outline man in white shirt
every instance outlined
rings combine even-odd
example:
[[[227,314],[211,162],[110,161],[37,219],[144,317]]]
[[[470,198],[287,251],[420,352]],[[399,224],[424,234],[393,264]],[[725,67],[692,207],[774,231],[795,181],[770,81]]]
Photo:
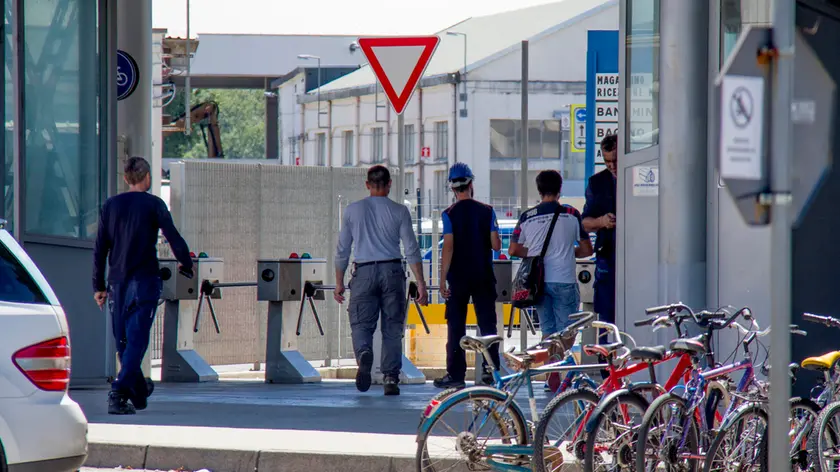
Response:
[[[569,315],[579,311],[580,296],[576,275],[576,258],[588,257],[594,253],[588,232],[584,230],[580,214],[575,208],[558,202],[562,186],[562,177],[557,170],[546,170],[539,173],[536,179],[537,187],[542,199],[541,203],[522,214],[514,230],[510,243],[509,254],[520,258],[538,256],[541,252],[546,236],[555,213],[559,213],[544,259],[545,275],[544,295],[536,307],[543,337],[561,331],[570,324]]]

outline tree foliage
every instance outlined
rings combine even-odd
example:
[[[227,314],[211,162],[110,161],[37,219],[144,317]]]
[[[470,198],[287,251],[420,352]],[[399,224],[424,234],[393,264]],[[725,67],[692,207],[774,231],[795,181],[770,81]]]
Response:
[[[191,103],[192,107],[208,101],[214,101],[218,104],[222,146],[226,159],[261,159],[265,157],[265,104],[263,90],[233,89],[193,89]],[[191,127],[192,133],[188,136],[183,133],[173,133],[166,136],[163,143],[163,158],[207,158],[207,150],[200,125],[192,122]],[[164,113],[174,118],[184,114],[184,90],[179,88],[173,101],[164,109]]]

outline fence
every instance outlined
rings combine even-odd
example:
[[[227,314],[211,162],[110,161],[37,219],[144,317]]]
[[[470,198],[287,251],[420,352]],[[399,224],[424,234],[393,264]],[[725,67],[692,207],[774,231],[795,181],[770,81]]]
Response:
[[[170,206],[176,224],[194,252],[225,259],[224,275],[225,281],[257,281],[256,260],[260,258],[283,258],[292,253],[309,252],[314,258],[327,258],[327,283],[334,283],[333,262],[341,212],[346,205],[367,195],[365,184],[366,169],[264,165],[255,163],[185,161],[172,164]],[[222,300],[214,302],[222,331],[218,336],[210,323],[202,325],[195,337],[195,349],[213,365],[247,363],[264,360],[267,303],[256,301],[256,288],[225,289]],[[305,323],[299,339],[299,350],[307,359],[318,360],[352,356],[347,315],[331,297],[316,303],[327,336],[321,337],[313,323]],[[159,315],[153,334],[152,357],[159,353],[161,320]],[[182,302],[181,309],[195,312],[196,302]],[[161,244],[159,257],[170,257],[169,246]]]

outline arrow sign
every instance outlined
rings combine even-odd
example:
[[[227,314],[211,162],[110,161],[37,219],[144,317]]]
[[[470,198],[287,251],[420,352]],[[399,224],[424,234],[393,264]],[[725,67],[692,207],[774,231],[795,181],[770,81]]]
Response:
[[[423,36],[421,37],[378,37],[360,38],[358,42],[380,84],[395,111],[399,115],[403,112],[432,57],[440,40],[438,36]]]

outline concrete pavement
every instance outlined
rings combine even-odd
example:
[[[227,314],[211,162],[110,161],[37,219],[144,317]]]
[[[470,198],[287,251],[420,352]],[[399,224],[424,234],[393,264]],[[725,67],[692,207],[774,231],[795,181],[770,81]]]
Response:
[[[415,435],[421,413],[432,396],[439,392],[431,384],[402,386],[402,396],[384,397],[381,386],[374,386],[366,393],[357,392],[352,381],[324,381],[319,384],[299,385],[270,385],[260,381],[240,381],[198,384],[158,384],[146,410],[127,416],[107,415],[107,388],[72,390],[70,395],[82,406],[90,423],[89,435],[90,449],[86,467],[111,468],[121,466],[135,469],[190,470],[208,469],[214,472],[262,471],[307,472],[326,470],[338,472],[363,470],[376,472],[415,471]],[[546,395],[537,388],[540,408],[547,402]]]

